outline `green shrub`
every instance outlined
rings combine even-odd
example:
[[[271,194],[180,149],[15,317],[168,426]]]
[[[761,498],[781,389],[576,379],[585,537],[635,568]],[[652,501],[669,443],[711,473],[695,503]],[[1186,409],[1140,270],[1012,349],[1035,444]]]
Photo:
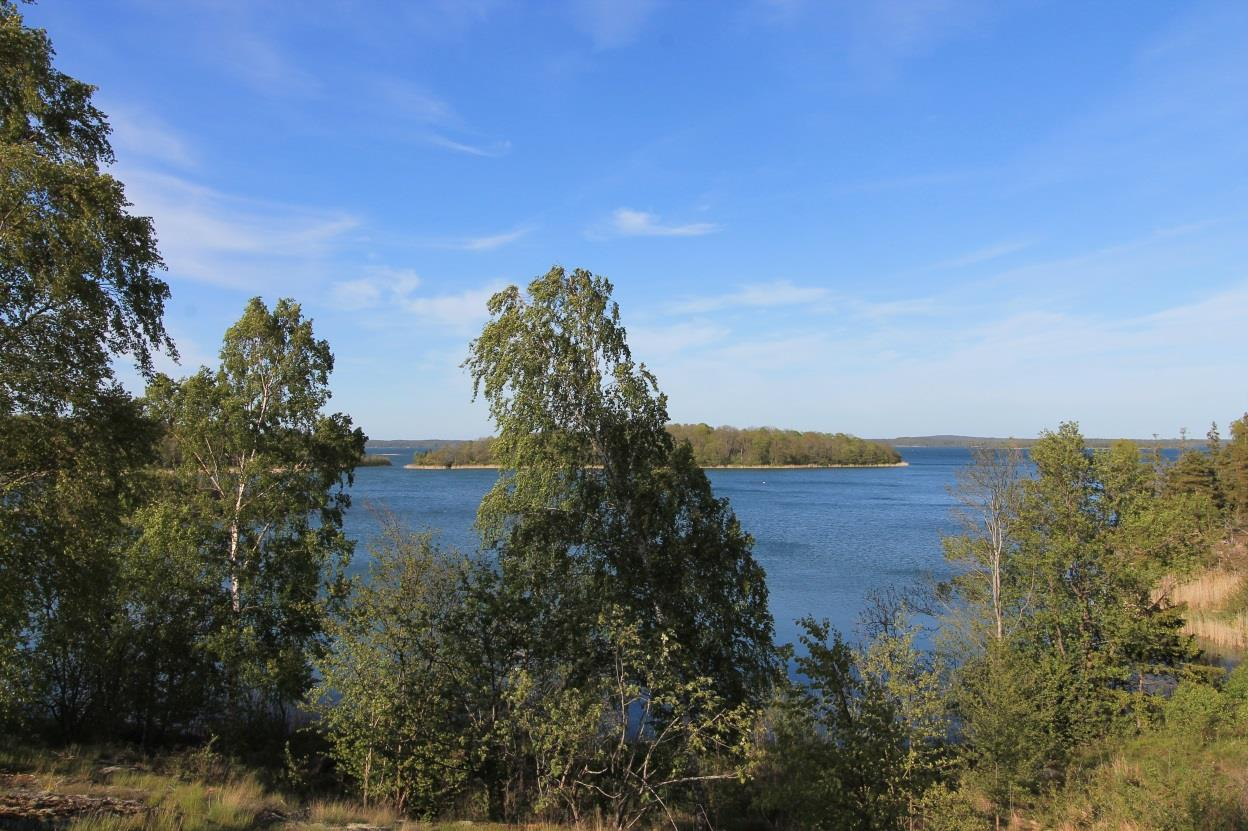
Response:
[[[1167,729],[1210,740],[1228,720],[1227,702],[1217,689],[1209,685],[1191,682],[1184,682],[1178,686],[1164,707],[1164,718]]]

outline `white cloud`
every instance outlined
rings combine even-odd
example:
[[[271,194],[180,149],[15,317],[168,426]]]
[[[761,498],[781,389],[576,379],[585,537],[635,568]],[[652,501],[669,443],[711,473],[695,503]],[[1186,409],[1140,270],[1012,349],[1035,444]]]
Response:
[[[424,87],[404,79],[383,76],[373,79],[371,86],[376,96],[386,107],[391,115],[425,124],[440,125],[457,125],[461,123],[461,119],[448,102],[440,98]]]
[[[416,273],[408,269],[372,268],[366,277],[335,283],[330,290],[331,301],[346,311],[380,310],[392,308],[404,311],[422,321],[458,330],[469,330],[480,326],[488,316],[487,301],[502,285],[496,282],[480,287],[457,292],[421,295],[416,293],[425,283]]]
[[[786,280],[767,283],[751,284],[725,294],[684,300],[669,307],[669,313],[678,314],[703,313],[733,308],[771,308],[807,304],[827,299],[830,293],[826,288],[797,286]]]
[[[979,0],[875,0],[858,3],[832,3],[803,0],[763,0],[755,6],[761,21],[814,34],[825,51],[843,56],[860,80],[874,86],[899,74],[908,62],[967,34],[986,27],[999,12],[996,5]]]
[[[719,231],[719,226],[713,223],[705,222],[690,223],[681,225],[662,225],[657,214],[623,207],[616,210],[612,215],[609,228],[613,233],[623,236],[699,236]]]
[[[162,253],[173,275],[236,288],[262,287],[275,281],[298,279],[307,269],[341,249],[349,233],[359,227],[359,220],[350,215],[240,198],[171,175],[127,168],[118,173],[138,214],[152,215]]]
[[[223,54],[218,57],[217,65],[223,66],[258,92],[275,97],[307,97],[317,94],[321,89],[321,83],[316,77],[301,68],[283,54],[280,48],[253,32],[242,30],[233,30],[227,34],[221,46]]]
[[[425,139],[432,145],[463,154],[486,158],[496,158],[510,153],[511,145],[510,141],[502,140],[483,145],[458,141],[437,133],[430,133]]]
[[[124,106],[105,103],[104,108],[109,114],[109,122],[112,128],[111,142],[123,161],[132,156],[149,161],[157,161],[184,168],[193,167],[197,160],[188,142],[176,131],[162,120],[149,112]]]
[[[474,132],[450,103],[436,95],[424,86],[402,78],[387,76],[371,77],[365,85],[375,106],[384,111],[387,119],[396,119],[428,129],[421,137],[428,144],[458,153],[485,158],[501,157],[510,152],[511,144],[508,140],[482,141],[474,137]]]
[[[338,308],[349,311],[372,309],[382,306],[383,302],[400,303],[423,282],[413,270],[382,267],[369,268],[366,277],[333,283],[329,292],[331,302]]]
[[[451,245],[451,247],[469,251],[477,251],[492,250],[516,241],[532,231],[532,227],[521,227],[508,232],[491,235],[467,238]]]
[[[842,327],[791,331],[757,330],[717,343],[659,355],[652,367],[673,399],[673,417],[683,420],[716,420],[726,412],[741,423],[806,424],[818,429],[847,430],[873,436],[958,432],[982,435],[1030,435],[1068,419],[1081,419],[1088,436],[1172,434],[1184,425],[1199,432],[1208,420],[1236,416],[1248,406],[1244,391],[1225,387],[1224,378],[1234,376],[1248,351],[1248,283],[1241,282],[1218,292],[1120,317],[1076,306],[1033,308],[991,318],[961,306],[932,308],[929,316],[901,327],[860,315]]]
[[[1032,242],[1022,241],[1010,241],[981,248],[950,259],[938,262],[928,268],[932,270],[957,269],[995,260],[1023,250],[1031,246]]]
[[[482,288],[466,290],[458,293],[429,296],[407,296],[401,300],[401,306],[419,319],[440,325],[461,330],[470,330],[479,327],[488,317],[487,301],[502,286],[496,283]]]
[[[661,327],[628,327],[628,333],[631,349],[635,358],[641,361],[647,361],[681,354],[697,348],[719,342],[731,334],[727,328],[706,321],[694,320]]]
[[[600,49],[616,48],[628,45],[635,41],[658,6],[657,0],[572,0],[571,7],[572,17],[578,28],[590,37],[596,47]]]
[[[930,298],[912,298],[890,301],[873,301],[853,300],[848,303],[849,308],[859,317],[874,320],[882,320],[901,317],[928,316],[936,314],[939,310],[935,302]]]
[[[355,311],[376,307],[383,296],[380,288],[373,280],[361,279],[336,283],[331,287],[330,296],[335,307],[350,311]]]

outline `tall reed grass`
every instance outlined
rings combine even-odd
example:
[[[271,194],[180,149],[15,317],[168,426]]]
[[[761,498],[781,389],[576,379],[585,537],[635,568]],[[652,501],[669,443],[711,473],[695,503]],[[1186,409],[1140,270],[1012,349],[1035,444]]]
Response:
[[[1169,578],[1162,581],[1154,594],[1154,600],[1164,600],[1173,605],[1185,605],[1186,609],[1184,632],[1217,649],[1238,653],[1248,651],[1248,573],[1225,569],[1213,569],[1186,581]]]

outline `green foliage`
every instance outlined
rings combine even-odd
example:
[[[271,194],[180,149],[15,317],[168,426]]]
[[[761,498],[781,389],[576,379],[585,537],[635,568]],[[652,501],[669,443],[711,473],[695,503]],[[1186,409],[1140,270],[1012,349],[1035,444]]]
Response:
[[[1176,494],[1186,494],[1203,496],[1216,506],[1221,507],[1225,500],[1217,474],[1217,458],[1214,454],[1197,450],[1189,450],[1184,452],[1167,472],[1165,487],[1168,492]]]
[[[496,545],[507,587],[536,600],[547,590],[559,595],[530,604],[540,626],[549,623],[552,648],[598,663],[593,645],[579,640],[595,630],[599,608],[615,605],[678,638],[686,648],[693,676],[710,675],[737,701],[747,696],[775,670],[763,572],[750,554],[750,543],[724,500],[716,500],[686,446],[677,446],[664,429],[667,408],[650,372],[632,362],[615,307],[609,300],[610,284],[581,270],[568,275],[557,267],[531,284],[527,302],[515,287],[495,295],[490,304],[492,319],[474,344],[468,366],[500,429],[496,454],[506,470],[482,502],[478,517],[486,545]],[[542,621],[545,610],[563,607],[573,619]]]
[[[0,413],[24,412],[61,413],[68,406],[89,401],[111,375],[109,363],[114,355],[132,354],[142,369],[150,371],[152,350],[173,349],[161,321],[168,288],[155,274],[162,267],[150,219],[130,216],[122,185],[100,169],[113,161],[106,118],[92,103],[94,88],[57,71],[52,64],[53,51],[44,31],[26,28],[14,4],[6,0],[0,4],[0,135],[0,214],[6,218],[0,228],[0,356]]]
[[[537,794],[534,807],[539,813],[566,817],[579,826],[586,817],[597,816],[611,828],[630,828],[654,812],[671,824],[682,805],[697,804],[700,791],[713,781],[736,781],[744,775],[755,709],[748,704],[728,705],[708,678],[684,679],[682,647],[672,638],[661,638],[657,652],[643,641],[643,628],[608,610],[603,616],[616,618],[603,626],[614,638],[610,648],[614,671],[580,684],[565,674],[539,676],[520,668],[509,680],[507,699],[519,731],[534,756]]]
[[[666,428],[678,444],[687,441],[692,448],[696,464],[702,467],[795,465],[801,466],[876,465],[899,464],[903,459],[892,447],[841,433],[833,434],[764,428],[740,429],[728,426],[714,427],[704,424],[669,424]],[[448,467],[497,464],[494,449],[494,439],[488,437],[470,441],[456,442],[414,454],[412,463],[419,466]]]
[[[1118,556],[1129,560],[1145,579],[1155,581],[1165,574],[1183,574],[1208,564],[1212,543],[1216,539],[1220,523],[1218,487],[1211,478],[1203,483],[1188,481],[1188,475],[1205,469],[1212,478],[1209,457],[1198,451],[1186,452],[1169,468],[1146,463],[1138,446],[1128,441],[1120,441],[1092,456],[1099,495],[1099,508],[1103,525],[1111,529],[1109,543]]]
[[[1163,711],[1165,723],[1170,728],[1205,740],[1212,739],[1219,729],[1231,714],[1228,707],[1229,703],[1215,688],[1207,684],[1189,681],[1179,685],[1166,702]]]
[[[0,637],[0,715],[19,714],[28,722],[50,715],[63,731],[76,731],[102,710],[109,673],[108,634],[115,605],[116,550],[125,545],[124,515],[137,500],[138,483],[128,478],[146,462],[154,434],[113,379],[112,360],[128,354],[144,372],[150,371],[153,351],[175,352],[161,321],[168,288],[156,275],[162,266],[149,219],[130,216],[122,185],[100,169],[113,161],[105,117],[92,103],[93,88],[58,71],[52,64],[53,50],[44,32],[25,27],[14,3],[0,0],[0,249],[0,461]]]
[[[1248,721],[1243,710],[1244,669],[1237,669],[1221,692],[1211,685],[1188,681],[1179,685],[1165,704],[1161,723],[1129,738],[1105,743],[1086,770],[1080,772],[1069,785],[1054,794],[1044,813],[1053,825],[1083,829],[1117,829],[1122,828],[1179,829],[1248,829],[1248,811],[1242,799],[1242,775],[1248,767]]]
[[[940,668],[913,647],[914,631],[902,620],[894,621],[894,627],[877,635],[864,650],[855,651],[824,623],[804,618],[801,642],[806,653],[795,660],[804,682],[787,686],[769,713],[761,755],[755,767],[754,806],[773,827],[803,829],[902,829],[929,813],[951,765]]]
[[[350,603],[329,627],[330,647],[317,664],[320,680],[312,694],[340,769],[354,781],[365,803],[385,801],[401,812],[430,817],[456,801],[479,762],[474,756],[483,741],[465,706],[474,691],[465,686],[471,675],[460,640],[470,569],[434,548],[428,536],[407,535],[389,518],[381,542],[373,550],[368,579],[356,585]]]
[[[418,466],[445,467],[485,465],[495,465],[494,450],[494,440],[488,437],[474,440],[450,443],[434,449],[413,453],[412,464]]]
[[[181,382],[161,376],[148,388],[146,408],[165,428],[166,469],[159,502],[148,515],[140,548],[170,556],[182,581],[167,588],[167,596],[133,604],[137,626],[148,628],[179,604],[197,603],[197,594],[211,599],[197,618],[201,626],[184,648],[212,665],[223,702],[237,716],[271,716],[302,696],[310,681],[309,661],[322,642],[326,608],[341,593],[340,575],[353,550],[342,530],[343,512],[350,502],[345,490],[366,439],[344,414],[323,415],[333,361],[327,342],[316,339],[296,303],[280,299],[272,311],[254,298],[237,324],[226,333],[217,372],[205,368]]]
[[[651,373],[632,361],[608,281],[580,270],[569,273],[557,267],[531,283],[526,296],[513,286],[490,299],[491,316],[466,363],[500,431],[493,453],[504,470],[477,513],[484,544],[498,551],[498,602],[515,627],[513,652],[524,657],[508,675],[540,690],[569,690],[553,710],[526,711],[526,697],[508,699],[522,730],[510,747],[523,748],[588,722],[590,710],[619,729],[604,728],[596,738],[573,744],[583,749],[576,762],[562,761],[559,770],[588,763],[622,740],[630,755],[651,759],[648,777],[624,776],[629,767],[611,766],[619,774],[614,785],[577,793],[575,801],[597,794],[597,809],[617,820],[642,805],[646,812],[661,809],[657,783],[695,782],[728,774],[694,770],[697,743],[730,712],[761,700],[778,670],[763,572],[751,555],[751,542],[724,501],[715,498],[688,445],[675,443],[666,429],[666,404]],[[633,734],[621,733],[621,695],[641,712]],[[650,736],[678,737],[658,756],[645,749]],[[527,766],[527,751],[499,753]]]
[[[1248,526],[1248,413],[1241,418],[1231,423],[1231,438],[1222,448],[1218,456],[1218,477],[1221,490],[1225,497],[1229,518],[1236,527],[1242,529]]]
[[[1023,479],[997,456],[981,456],[968,476],[978,487],[963,491],[979,519],[996,517],[1005,533],[995,534],[991,523],[981,521],[973,533],[946,542],[947,551],[974,566],[953,581],[951,624],[957,632],[989,632],[991,637],[963,638],[955,688],[966,760],[973,780],[995,805],[999,817],[1058,783],[1083,750],[1126,727],[1132,718],[1138,727],[1155,706],[1145,684],[1148,677],[1182,675],[1195,650],[1180,632],[1181,614],[1152,597],[1153,582],[1163,574],[1190,568],[1207,557],[1212,540],[1211,502],[1206,496],[1170,492],[1158,485],[1165,477],[1145,462],[1134,443],[1120,442],[1092,455],[1075,425],[1068,423],[1040,438],[1030,449],[1036,476]],[[994,578],[1000,578],[999,590],[989,591]]]
[[[962,665],[957,673],[954,700],[962,721],[961,752],[970,771],[969,782],[982,791],[1002,815],[1060,777],[1058,766],[1068,760],[1069,754],[1080,741],[1090,738],[1085,731],[1074,732],[1071,717],[1087,717],[1087,712],[1067,712],[1067,702],[1074,704],[1093,691],[1079,689],[1079,680],[1059,658],[1052,655],[1032,656],[1010,649],[1006,643],[993,643],[982,657]]]
[[[770,428],[739,429],[727,426],[714,427],[704,424],[670,424],[667,429],[678,442],[687,441],[691,444],[697,463],[703,467],[726,466],[805,465],[817,466],[897,464],[902,461],[900,454],[889,446],[840,433],[803,432]]]
[[[24,417],[8,425],[33,432],[47,429],[39,452],[54,452],[50,464],[21,488],[22,498],[12,500],[0,514],[0,535],[11,547],[0,570],[20,579],[23,590],[7,609],[25,626],[0,688],[28,727],[50,724],[62,737],[78,736],[88,728],[106,730],[117,707],[117,677],[125,667],[119,597],[125,581],[121,556],[133,535],[125,520],[144,495],[142,468],[153,460],[155,431],[129,397],[118,393],[48,423],[44,418]],[[37,460],[19,455],[16,464],[36,466]]]
[[[1159,534],[1140,534],[1137,528],[1156,529],[1142,520],[1158,503],[1143,493],[1142,475],[1131,466],[1139,456],[1131,447],[1107,457],[1090,457],[1075,424],[1064,424],[1057,433],[1048,434],[1031,449],[1038,476],[1025,483],[1021,516],[1026,529],[1023,544],[1026,558],[1035,565],[1036,590],[1024,640],[1032,649],[1050,651],[1067,660],[1103,696],[1135,674],[1177,666],[1190,659],[1193,650],[1178,633],[1182,621],[1176,614],[1158,606],[1150,596],[1157,561],[1169,566],[1177,557],[1157,542]]]

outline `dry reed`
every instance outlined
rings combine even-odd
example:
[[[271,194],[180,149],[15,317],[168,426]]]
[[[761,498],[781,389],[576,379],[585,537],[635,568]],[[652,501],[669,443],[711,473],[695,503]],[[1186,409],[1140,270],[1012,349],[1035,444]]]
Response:
[[[1165,595],[1172,604],[1185,604],[1190,611],[1210,611],[1224,608],[1229,600],[1243,587],[1245,575],[1241,572],[1218,570],[1212,570],[1202,574],[1194,579],[1180,583],[1171,578],[1164,579],[1157,590],[1158,597]]]

